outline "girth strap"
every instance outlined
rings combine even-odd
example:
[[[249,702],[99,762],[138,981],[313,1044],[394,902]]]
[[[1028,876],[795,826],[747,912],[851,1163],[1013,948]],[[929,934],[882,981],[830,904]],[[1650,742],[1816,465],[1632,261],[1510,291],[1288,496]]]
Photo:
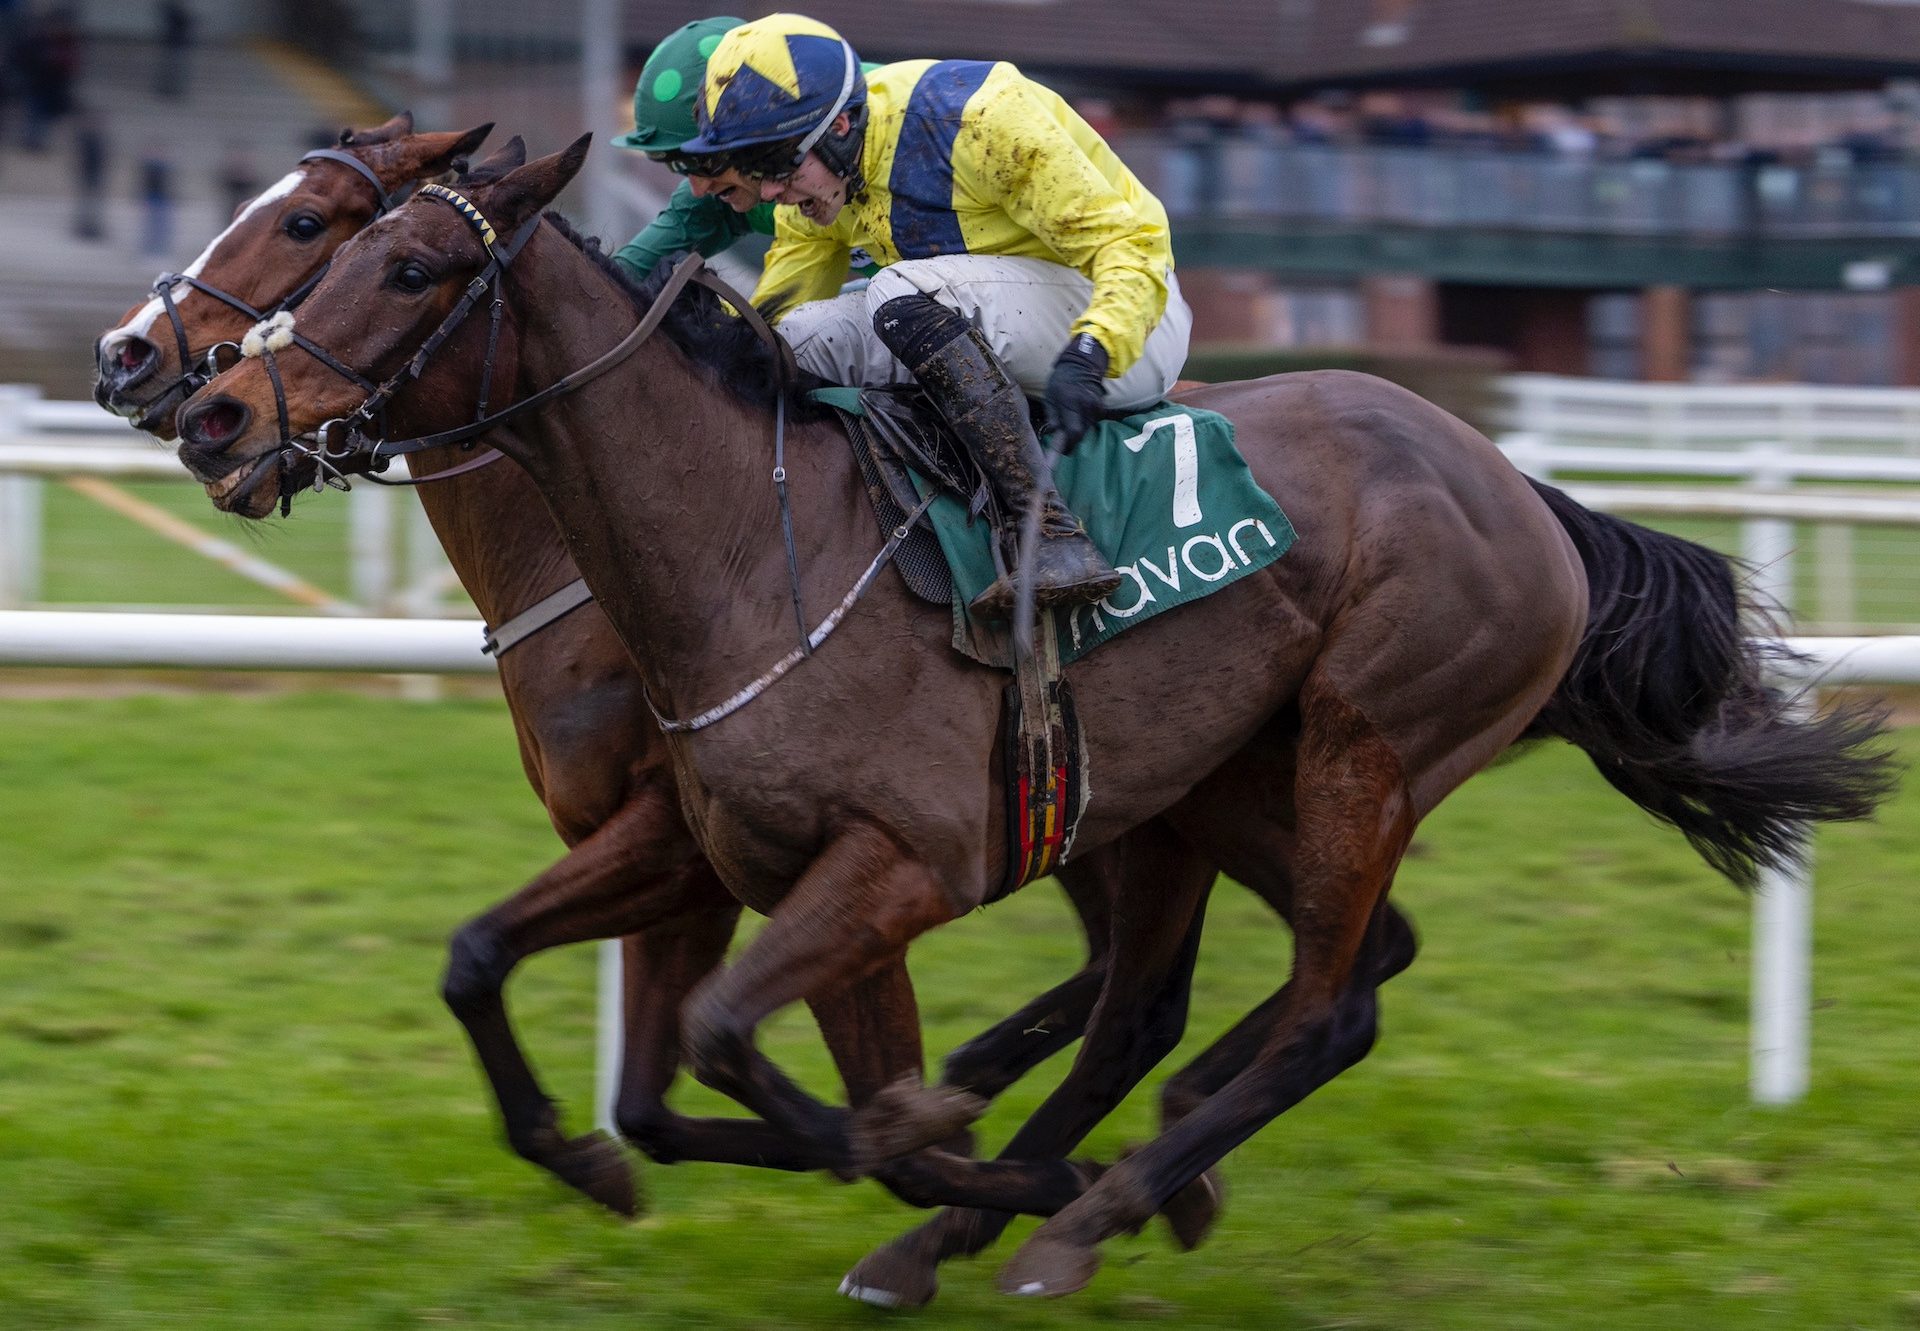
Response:
[[[520,642],[594,599],[583,578],[577,579],[542,599],[498,628],[487,628],[481,651],[499,658]]]

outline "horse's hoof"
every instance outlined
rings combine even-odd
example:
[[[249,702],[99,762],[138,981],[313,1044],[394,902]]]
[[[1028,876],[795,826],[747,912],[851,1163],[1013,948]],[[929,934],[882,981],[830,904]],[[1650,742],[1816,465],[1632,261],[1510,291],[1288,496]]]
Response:
[[[1217,1171],[1210,1169],[1173,1196],[1160,1210],[1181,1250],[1192,1251],[1205,1240],[1220,1215],[1224,1202],[1224,1183]]]
[[[1098,1249],[1051,1238],[1037,1230],[999,1273],[998,1286],[1002,1293],[1030,1297],[1060,1297],[1077,1292],[1089,1284],[1101,1265]]]
[[[932,1263],[896,1251],[893,1244],[877,1250],[861,1260],[840,1283],[840,1295],[872,1306],[893,1309],[917,1309],[931,1302],[938,1290],[936,1271]]]
[[[548,1166],[562,1181],[609,1210],[631,1220],[641,1212],[634,1171],[624,1149],[604,1133],[596,1131],[568,1141]]]
[[[864,1177],[882,1164],[948,1140],[965,1131],[987,1109],[987,1102],[975,1095],[949,1087],[924,1085],[910,1075],[885,1087],[853,1113],[848,1130],[848,1172],[854,1177]]]

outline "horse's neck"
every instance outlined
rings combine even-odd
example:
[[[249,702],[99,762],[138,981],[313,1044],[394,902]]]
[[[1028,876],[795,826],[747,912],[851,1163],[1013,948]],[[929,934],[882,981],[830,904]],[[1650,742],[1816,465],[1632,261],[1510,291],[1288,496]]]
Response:
[[[586,391],[563,399],[519,429],[512,451],[547,497],[576,562],[639,664],[662,710],[676,711],[772,664],[798,642],[772,478],[773,416],[746,405],[694,368],[662,332]],[[842,566],[864,554],[849,549],[840,511],[828,502],[851,464],[843,449],[831,455],[820,430],[790,431],[788,465],[795,495],[797,536],[809,607],[817,618],[859,573]],[[633,325],[627,300],[608,283],[606,292],[573,305],[579,317],[541,318],[522,343],[519,392],[530,393],[596,358]],[[538,269],[519,277],[546,309],[580,283],[565,277],[544,287]],[[617,307],[618,318],[595,316]]]
[[[421,486],[417,492],[428,519],[462,585],[487,621],[497,626],[574,576],[564,543],[532,481],[511,460],[503,459],[468,474]],[[416,455],[417,474],[427,476],[471,460],[471,455],[451,447]]]

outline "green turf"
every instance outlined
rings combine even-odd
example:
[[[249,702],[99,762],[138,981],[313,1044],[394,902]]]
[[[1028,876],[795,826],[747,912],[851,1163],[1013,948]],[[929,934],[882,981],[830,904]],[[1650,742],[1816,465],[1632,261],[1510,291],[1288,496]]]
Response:
[[[299,609],[283,595],[255,584],[55,482],[43,487],[44,579],[42,599],[52,604],[176,604]],[[256,524],[215,511],[198,486],[150,481],[117,483],[132,494],[257,557],[277,565],[337,597],[348,598],[347,505],[336,496],[303,496],[288,519]]]
[[[0,704],[0,1328],[674,1327],[875,1324],[832,1292],[846,1266],[914,1218],[874,1187],[699,1164],[645,1171],[653,1211],[631,1227],[597,1213],[503,1151],[460,1036],[434,996],[448,928],[549,861],[558,845],[520,779],[504,711],[487,702],[422,705],[321,695]],[[1920,1326],[1920,1069],[1918,789],[1908,787],[1878,825],[1835,829],[1821,837],[1813,1095],[1795,1109],[1757,1110],[1745,1101],[1748,903],[1600,783],[1577,754],[1548,749],[1475,780],[1426,825],[1398,890],[1424,936],[1422,957],[1383,992],[1384,1035],[1374,1054],[1228,1160],[1229,1212],[1205,1249],[1180,1256],[1159,1232],[1113,1243],[1094,1287],[1067,1302],[1034,1305],[992,1293],[996,1255],[950,1268],[929,1326],[1099,1327],[1120,1321],[1259,1328],[1895,1328]],[[1056,893],[1043,885],[931,938],[913,954],[933,1049],[948,1048],[1070,970],[1079,948]],[[1284,934],[1238,889],[1223,883],[1212,911],[1186,1055],[1280,982]],[[579,1116],[590,1078],[592,955],[583,950],[535,961],[511,991],[541,1066]],[[761,1043],[816,1087],[832,1084],[803,1020],[783,1015]],[[1150,1130],[1151,1096],[1139,1092],[1092,1141],[1101,1156]],[[1010,1094],[985,1127],[996,1142],[1058,1072],[1056,1064]],[[714,1108],[711,1094],[687,1087],[682,1103]]]

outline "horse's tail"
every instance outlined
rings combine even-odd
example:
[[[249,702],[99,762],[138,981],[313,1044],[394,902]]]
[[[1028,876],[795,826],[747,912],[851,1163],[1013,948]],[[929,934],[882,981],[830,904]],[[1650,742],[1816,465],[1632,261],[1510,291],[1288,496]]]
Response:
[[[1743,887],[1753,886],[1760,868],[1785,866],[1799,860],[1814,822],[1867,818],[1890,792],[1897,777],[1892,756],[1880,743],[1886,719],[1882,709],[1848,703],[1815,716],[1767,681],[1767,663],[1789,655],[1784,642],[1751,639],[1743,622],[1754,609],[1737,585],[1731,561],[1705,547],[1584,508],[1553,486],[1532,484],[1571,538],[1586,570],[1590,601],[1588,622],[1574,661],[1528,733],[1557,735],[1584,749],[1607,781],[1648,812],[1679,829],[1709,864]]]

